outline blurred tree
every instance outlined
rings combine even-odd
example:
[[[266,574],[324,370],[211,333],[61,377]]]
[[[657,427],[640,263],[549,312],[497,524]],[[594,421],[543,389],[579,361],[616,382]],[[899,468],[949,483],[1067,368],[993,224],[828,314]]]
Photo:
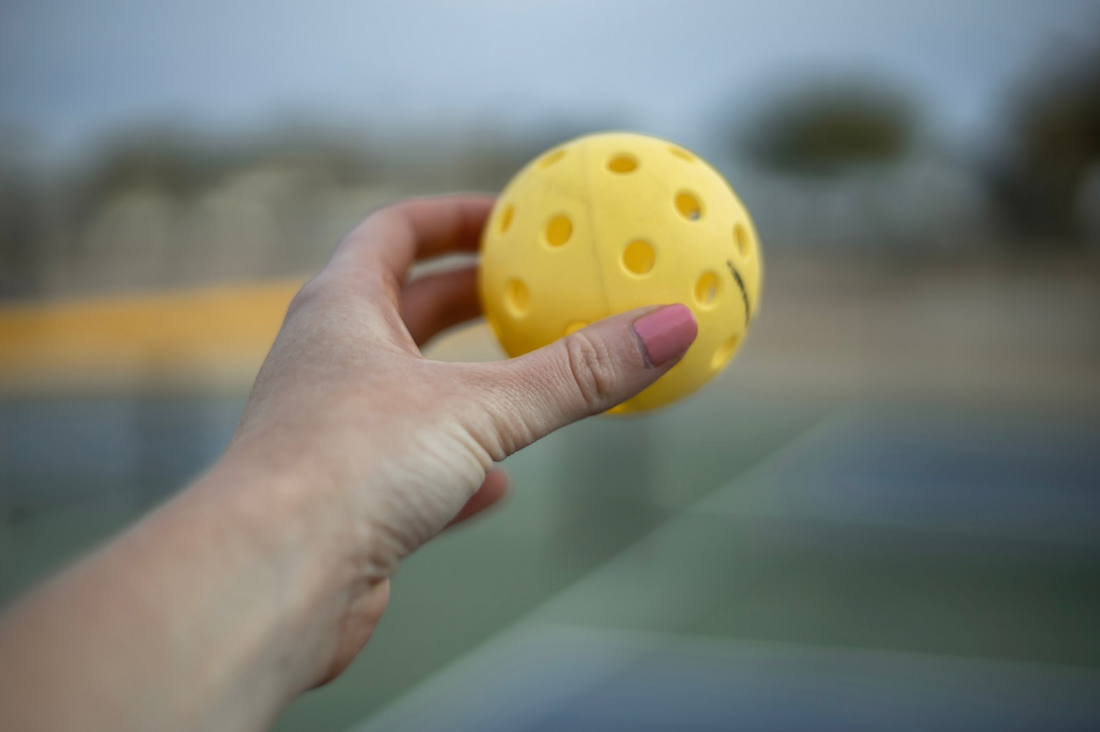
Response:
[[[34,256],[34,245],[40,234],[39,202],[32,187],[18,175],[14,175],[9,171],[0,170],[0,299],[21,295],[31,290],[37,273]]]
[[[628,127],[618,115],[611,114],[599,115],[594,114],[580,118],[543,119],[535,130],[519,134],[502,129],[496,121],[487,122],[472,130],[464,141],[462,154],[458,164],[458,184],[482,190],[499,191],[525,165],[547,150],[564,142],[587,134]]]
[[[140,190],[155,190],[175,200],[190,200],[211,189],[228,174],[254,165],[277,163],[299,170],[304,174],[347,185],[361,183],[370,178],[370,158],[363,145],[323,131],[296,128],[257,139],[239,140],[212,140],[195,134],[169,129],[124,136],[105,144],[104,151],[78,183],[73,211],[79,221],[116,196]]]
[[[786,196],[783,216],[789,237],[812,237],[815,242],[832,241],[873,251],[898,251],[901,243],[910,248],[924,245],[929,232],[911,223],[906,211],[930,207],[928,198],[899,195],[912,171],[917,146],[918,114],[915,106],[897,85],[873,79],[836,77],[825,79],[818,76],[771,94],[755,114],[733,107],[727,112],[729,137],[734,154],[783,180],[776,181]]]
[[[1041,242],[1047,247],[1052,241],[1071,247],[1082,244],[1081,212],[1078,203],[1089,174],[1100,162],[1100,51],[1073,58],[1065,56],[1037,71],[1015,88],[1010,105],[1009,147],[989,167],[989,182],[1019,242]]]
[[[884,87],[857,83],[845,83],[801,88],[783,96],[751,121],[739,145],[748,156],[764,167],[792,175],[838,175],[856,167],[883,165],[897,161],[910,149],[914,134],[916,115],[913,107],[897,93]]]
[[[35,255],[35,247],[43,233],[42,187],[31,162],[34,137],[28,130],[11,126],[0,126],[0,299],[21,296],[34,292],[41,274]]]
[[[458,160],[454,183],[461,187],[469,187],[482,190],[500,190],[520,168],[541,151],[537,142],[522,140],[502,140],[499,136],[486,131],[477,133],[464,143],[462,156]]]
[[[83,221],[118,196],[141,190],[155,190],[176,199],[193,196],[223,173],[225,162],[207,150],[190,136],[172,131],[156,132],[130,135],[106,142],[102,151],[75,184],[72,213],[77,221]]]

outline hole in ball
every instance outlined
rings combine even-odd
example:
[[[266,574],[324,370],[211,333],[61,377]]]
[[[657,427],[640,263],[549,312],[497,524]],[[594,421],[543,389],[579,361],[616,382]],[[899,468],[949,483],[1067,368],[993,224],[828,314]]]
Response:
[[[738,254],[743,258],[748,258],[750,251],[750,240],[749,235],[745,227],[739,223],[734,226],[733,234],[736,247]]]
[[[620,153],[612,157],[608,162],[607,166],[612,172],[620,174],[630,173],[638,168],[638,162],[634,157],[627,154]]]
[[[696,283],[694,294],[697,304],[702,307],[708,307],[715,301],[718,291],[720,281],[715,273],[708,271],[699,277]]]
[[[703,209],[701,200],[693,193],[686,191],[682,191],[676,195],[674,203],[677,210],[685,219],[692,221],[700,219],[703,214]]]
[[[502,234],[507,232],[511,225],[514,215],[514,208],[512,204],[508,204],[502,211],[499,222],[499,230]]]
[[[538,165],[539,169],[545,170],[562,159],[567,152],[563,149],[559,149],[549,153],[541,159]]]
[[[550,219],[546,226],[545,235],[547,243],[553,247],[558,247],[564,245],[571,237],[573,230],[573,226],[571,221],[567,216],[559,214]]]
[[[736,350],[739,340],[737,336],[731,336],[722,343],[712,356],[711,363],[712,369],[717,370],[722,368],[730,359]]]
[[[629,243],[623,251],[623,266],[631,273],[635,275],[645,275],[651,271],[655,263],[656,255],[653,246],[644,240],[636,240]]]
[[[675,146],[669,146],[669,152],[676,157],[687,162],[694,162],[695,160],[694,156],[690,153],[683,149]]]
[[[566,326],[563,332],[565,336],[571,335],[572,334],[587,326],[589,322],[581,320],[577,320],[570,323]]]
[[[507,283],[505,291],[505,306],[511,315],[518,318],[526,315],[530,308],[531,301],[530,292],[526,284],[520,279],[513,278]]]

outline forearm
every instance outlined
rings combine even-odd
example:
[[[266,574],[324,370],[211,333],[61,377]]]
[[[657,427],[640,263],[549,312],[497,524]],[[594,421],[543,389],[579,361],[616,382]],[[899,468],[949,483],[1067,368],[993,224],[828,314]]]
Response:
[[[119,539],[30,596],[0,621],[0,729],[260,729],[298,692],[336,676],[365,644],[387,603],[390,574],[400,560],[450,524],[468,518],[501,500],[508,482],[490,463],[525,447],[554,430],[628,400],[650,386],[685,355],[699,328],[686,305],[640,309],[615,315],[520,358],[496,364],[445,364],[424,359],[417,346],[436,333],[477,312],[476,276],[470,268],[439,272],[404,283],[414,260],[477,250],[494,199],[484,196],[408,201],[374,213],[341,244],[327,267],[292,300],[282,329],[259,375],[229,452],[212,473]]]
[[[329,551],[320,513],[303,506],[305,492],[289,482],[262,478],[260,471],[225,463],[118,539],[29,596],[0,622],[0,729],[260,729],[270,722],[290,697],[313,683],[332,650],[333,632],[349,602],[352,568]]]

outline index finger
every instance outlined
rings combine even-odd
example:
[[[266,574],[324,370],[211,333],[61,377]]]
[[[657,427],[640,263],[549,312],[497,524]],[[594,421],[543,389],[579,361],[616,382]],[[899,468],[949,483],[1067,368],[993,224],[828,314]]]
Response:
[[[410,199],[382,208],[367,217],[339,246],[333,256],[333,262],[345,263],[359,267],[379,267],[401,279],[416,260],[456,251],[476,251],[484,224],[495,201],[492,195],[453,195],[449,196]]]

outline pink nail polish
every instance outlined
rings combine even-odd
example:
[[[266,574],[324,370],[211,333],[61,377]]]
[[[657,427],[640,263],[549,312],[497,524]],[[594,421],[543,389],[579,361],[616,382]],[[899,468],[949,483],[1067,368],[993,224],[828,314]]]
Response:
[[[663,307],[640,318],[633,323],[633,327],[642,343],[649,363],[657,368],[682,355],[697,337],[698,325],[691,310],[681,303]]]

